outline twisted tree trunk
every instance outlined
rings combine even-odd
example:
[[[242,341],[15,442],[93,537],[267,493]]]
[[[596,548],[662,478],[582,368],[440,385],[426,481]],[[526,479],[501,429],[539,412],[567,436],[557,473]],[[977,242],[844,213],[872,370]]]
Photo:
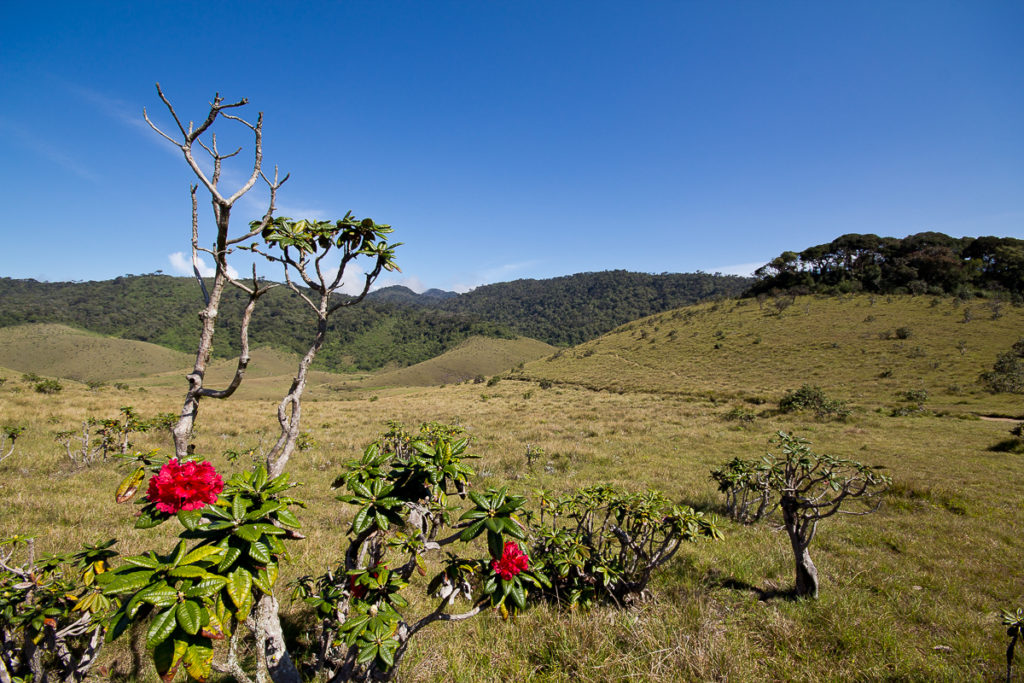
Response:
[[[808,541],[801,532],[797,512],[790,506],[783,503],[784,523],[790,540],[795,562],[796,583],[795,592],[797,596],[808,596],[816,599],[818,595],[819,583],[817,570],[810,557],[808,550]]]

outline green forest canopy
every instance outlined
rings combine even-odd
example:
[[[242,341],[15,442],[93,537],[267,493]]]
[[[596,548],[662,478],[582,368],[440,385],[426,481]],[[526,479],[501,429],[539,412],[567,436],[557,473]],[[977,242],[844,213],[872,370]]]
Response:
[[[746,294],[755,295],[776,291],[817,292],[848,292],[861,291],[882,293],[947,294],[980,291],[1003,291],[1018,295],[1024,292],[1024,240],[991,236],[954,238],[939,232],[923,232],[902,238],[882,237],[872,234],[846,234],[828,243],[810,247],[800,252],[786,251],[755,272],[758,280]]]

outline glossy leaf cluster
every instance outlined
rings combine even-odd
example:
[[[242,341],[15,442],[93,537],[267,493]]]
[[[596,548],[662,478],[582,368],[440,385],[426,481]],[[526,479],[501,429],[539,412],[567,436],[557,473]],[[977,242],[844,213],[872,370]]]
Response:
[[[149,553],[122,558],[121,566],[107,574],[103,584],[104,594],[120,598],[121,606],[111,618],[107,640],[114,640],[124,633],[133,621],[150,618],[146,641],[154,651],[154,661],[160,674],[169,681],[182,664],[190,676],[203,681],[211,672],[214,641],[231,635],[237,624],[248,617],[260,595],[272,595],[281,561],[289,558],[284,539],[298,536],[293,530],[300,526],[291,506],[303,504],[285,494],[294,486],[286,474],[270,480],[264,465],[257,465],[252,471],[232,475],[216,502],[198,510],[182,511],[173,516],[154,509],[151,502],[146,503],[136,525],[145,529],[175,517],[183,528],[179,544],[168,554]],[[135,481],[136,472],[127,481]]]
[[[715,519],[686,506],[674,504],[659,492],[623,493],[608,485],[598,485],[557,498],[541,491],[541,514],[531,519],[530,531],[536,538],[532,556],[544,564],[553,585],[547,595],[556,601],[571,606],[590,606],[600,602],[610,602],[621,606],[644,596],[653,571],[673,557],[682,542],[722,538]]]

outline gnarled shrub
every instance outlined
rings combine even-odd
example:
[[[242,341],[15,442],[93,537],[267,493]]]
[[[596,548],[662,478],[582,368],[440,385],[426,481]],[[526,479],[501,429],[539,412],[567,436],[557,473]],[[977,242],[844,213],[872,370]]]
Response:
[[[851,412],[844,401],[828,398],[820,387],[804,384],[799,389],[786,393],[779,403],[779,410],[783,413],[799,412],[805,410],[813,410],[818,419],[830,419],[845,420]]]
[[[535,537],[532,556],[545,565],[551,584],[544,593],[560,604],[589,606],[603,601],[623,606],[645,596],[652,573],[674,556],[683,542],[722,538],[714,519],[685,506],[674,504],[659,492],[622,493],[607,484],[585,488],[569,495],[556,498],[542,493],[540,515],[531,518],[530,531]]]

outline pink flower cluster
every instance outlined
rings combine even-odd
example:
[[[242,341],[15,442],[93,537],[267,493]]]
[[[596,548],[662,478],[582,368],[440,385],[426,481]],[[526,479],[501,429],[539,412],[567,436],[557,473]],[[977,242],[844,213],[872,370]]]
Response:
[[[210,463],[205,461],[198,462],[192,461],[181,463],[175,458],[171,458],[161,469],[158,474],[150,479],[147,491],[147,497],[160,511],[173,514],[182,511],[196,510],[216,501],[219,493],[224,489],[223,480]]]
[[[515,542],[508,541],[504,545],[503,552],[500,559],[492,560],[491,567],[502,579],[509,580],[523,571],[528,570],[528,557]]]

